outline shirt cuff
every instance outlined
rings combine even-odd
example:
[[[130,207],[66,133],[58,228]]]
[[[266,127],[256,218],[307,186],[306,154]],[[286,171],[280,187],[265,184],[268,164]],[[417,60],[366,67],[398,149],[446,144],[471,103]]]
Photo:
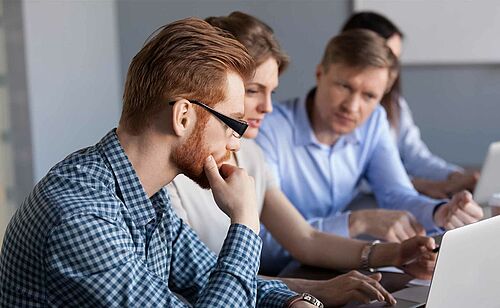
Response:
[[[247,226],[240,224],[232,224],[229,228],[228,233],[218,257],[217,268],[226,271],[247,275],[256,275],[258,271],[260,263],[260,255],[262,247],[262,242],[259,236],[249,228]]]
[[[442,234],[445,230],[445,229],[434,224],[434,227],[430,229],[426,229],[427,231],[427,235],[429,236],[433,236]],[[432,214],[432,221],[434,221],[434,215],[438,208],[447,203],[447,201],[441,201],[434,206]]]
[[[422,216],[424,217],[428,217],[428,218],[420,220],[420,222],[424,222],[423,225],[426,230],[428,235],[432,235],[441,234],[444,230],[444,229],[436,225],[434,219],[434,214],[439,207],[447,203],[447,201],[442,201],[434,204],[430,204],[430,206],[425,206],[423,207]]]
[[[279,308],[284,307],[284,304],[293,296],[297,294],[296,292],[290,290],[282,281],[276,280],[268,280],[260,278],[257,278],[258,292],[258,298],[257,307],[275,307]]]
[[[337,215],[331,216],[324,218],[314,218],[309,220],[310,224],[317,229],[324,232],[333,234],[344,237],[350,237],[349,228],[349,217],[351,212],[347,211]]]

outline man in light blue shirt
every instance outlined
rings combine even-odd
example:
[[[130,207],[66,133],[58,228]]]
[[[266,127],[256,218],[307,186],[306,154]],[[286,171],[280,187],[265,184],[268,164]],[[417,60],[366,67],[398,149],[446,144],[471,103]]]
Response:
[[[424,232],[455,228],[476,221],[482,217],[482,210],[472,199],[468,192],[460,192],[450,200],[438,201],[418,194],[414,189],[403,167],[396,147],[390,136],[388,121],[384,110],[378,103],[386,90],[390,87],[398,62],[383,39],[373,32],[365,30],[354,30],[344,32],[330,41],[316,73],[317,85],[306,97],[277,104],[273,113],[266,117],[256,141],[263,149],[284,193],[312,225],[321,230],[345,236],[356,236],[363,234],[390,241],[400,241]],[[380,208],[350,212],[343,212],[356,193],[356,187],[361,179],[366,179],[372,187]],[[287,260],[287,255],[264,229],[262,233],[264,238],[263,269],[272,271]]]
[[[416,190],[423,194],[433,198],[447,198],[453,194],[464,189],[473,191],[479,176],[478,172],[465,172],[461,167],[447,162],[431,152],[421,137],[419,128],[414,122],[410,107],[401,93],[401,78],[398,78],[381,100],[381,104],[387,112],[391,133],[397,145],[402,162]],[[341,31],[356,29],[367,29],[375,32],[385,39],[387,44],[396,57],[400,59],[403,48],[403,33],[393,22],[386,17],[377,13],[366,11],[354,13],[345,23]]]

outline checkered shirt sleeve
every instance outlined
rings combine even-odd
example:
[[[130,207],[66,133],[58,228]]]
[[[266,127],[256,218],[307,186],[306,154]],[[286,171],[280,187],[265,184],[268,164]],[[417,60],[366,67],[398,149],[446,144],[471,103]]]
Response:
[[[164,275],[154,273],[155,269],[147,270],[148,265],[134,254],[134,248],[123,229],[111,222],[91,216],[73,218],[54,229],[48,243],[47,260],[47,285],[52,303],[56,306],[106,307],[143,306],[160,306],[175,307],[184,305],[170,290]],[[283,303],[291,294],[278,282],[262,281],[255,278],[260,242],[249,229],[241,225],[232,225],[219,258],[215,263],[215,256],[207,249],[199,247],[199,242],[195,235],[184,225],[174,246],[172,261],[170,265],[169,282],[173,290],[184,296],[197,307],[255,307],[257,298],[257,286],[259,286],[259,307],[281,307]]]
[[[0,256],[0,307],[184,307],[188,304],[173,293],[180,294],[195,307],[280,307],[293,294],[282,282],[261,280],[256,276],[262,242],[259,237],[244,225],[232,224],[218,258],[201,242],[193,231],[173,212],[167,192],[163,189],[148,199],[131,165],[119,144],[113,130],[95,146],[76,152],[54,167],[36,187],[16,213],[8,226]]]

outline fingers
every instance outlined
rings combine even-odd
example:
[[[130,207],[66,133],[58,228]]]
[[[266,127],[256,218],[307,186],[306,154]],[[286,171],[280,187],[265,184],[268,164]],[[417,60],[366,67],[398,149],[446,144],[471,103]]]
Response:
[[[413,237],[417,235],[425,236],[426,233],[424,227],[420,224],[419,224],[415,218],[411,213],[407,213],[406,218],[407,216],[407,223],[403,224],[405,231],[408,236],[405,240],[409,238]]]
[[[434,267],[434,262],[429,262],[425,261],[427,262],[415,262],[402,267],[402,268],[405,272],[406,273],[416,278],[421,279],[430,280],[432,277],[432,275]]]
[[[389,233],[388,232],[388,237],[395,238],[397,242],[401,242],[413,237],[417,235],[425,235],[425,229],[419,224],[411,213],[405,212],[404,213],[391,229]]]
[[[449,210],[444,227],[447,229],[452,229],[476,222],[483,217],[483,212],[482,208],[473,201],[466,202],[463,206],[459,202],[465,202],[463,201],[468,200],[469,196],[459,197],[455,198],[450,202],[449,206]],[[467,192],[468,196],[471,194]],[[452,203],[458,203],[458,205]],[[456,200],[462,199],[459,201]]]
[[[446,216],[445,221],[444,227],[447,229],[452,229],[460,227],[464,225],[472,223],[477,221],[483,217],[483,211],[481,207],[472,199],[472,195],[467,191],[461,191],[453,196],[452,200],[447,204],[448,212]]]
[[[375,274],[371,274],[367,276],[377,281],[380,281],[382,277],[382,274],[380,273],[373,273]]]
[[[381,279],[381,274],[379,273],[368,276],[362,274],[356,271],[351,271],[348,275],[352,277],[354,282],[353,296],[357,297],[357,300],[367,303],[372,300],[385,301],[388,303],[395,304],[396,301],[390,293],[382,287],[378,281]]]
[[[475,201],[471,201],[464,207],[464,211],[470,216],[476,219],[476,221],[483,218],[484,214],[483,210]]]
[[[421,251],[422,252],[432,252],[432,251],[436,246],[434,238],[430,237],[422,236],[418,236],[420,237],[416,237],[417,241],[417,244],[422,248]]]
[[[425,273],[432,273],[435,267],[436,260],[435,253],[434,256],[430,254],[427,254],[421,258],[418,262],[422,269]]]
[[[459,210],[455,212],[454,216],[456,216],[458,220],[464,224],[464,225],[473,223],[477,221],[478,219],[470,215],[467,212]]]
[[[220,167],[219,171],[221,175],[224,179],[227,178],[237,170],[241,168],[239,168],[233,165],[228,164],[224,164]]]
[[[396,302],[393,296],[381,286],[379,282],[375,280],[365,276],[365,279],[361,280],[360,284],[358,286],[357,290],[361,291],[368,298],[371,300],[385,301],[388,303],[394,304]]]
[[[435,247],[435,243],[434,238],[417,236],[402,243],[401,248],[400,265],[407,265],[418,261],[419,259],[428,254],[435,254],[432,252]]]
[[[398,224],[395,226],[396,236],[398,237],[399,241],[400,242],[401,242],[414,236],[416,234],[415,233],[409,222],[404,222],[406,223]]]
[[[447,220],[447,224],[446,222],[445,227],[447,229],[453,229],[461,227],[468,224],[476,222],[478,219],[472,217],[463,211],[459,210],[455,211]]]
[[[417,221],[413,215],[410,218],[410,223],[415,233],[415,235],[424,236],[426,235],[426,231],[424,227],[419,223]]]
[[[473,202],[472,195],[470,192],[463,190],[453,195],[452,200],[452,202],[456,207],[461,208],[463,209],[468,203]]]
[[[210,185],[212,188],[215,187],[220,184],[223,180],[220,174],[216,163],[215,160],[211,154],[205,161],[204,168],[204,170]]]
[[[399,243],[400,241],[399,237],[397,236],[395,231],[394,231],[392,227],[387,233],[385,237],[385,240],[389,242],[394,242]]]
[[[457,216],[458,215],[454,215],[450,217],[449,222],[454,228],[458,228],[461,227],[465,225]]]

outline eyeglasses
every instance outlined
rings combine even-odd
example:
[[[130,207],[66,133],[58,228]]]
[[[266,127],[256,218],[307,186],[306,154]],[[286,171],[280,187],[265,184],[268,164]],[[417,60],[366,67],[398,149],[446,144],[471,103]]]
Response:
[[[248,123],[244,121],[236,119],[230,117],[220,113],[212,108],[197,100],[188,100],[190,103],[198,105],[202,107],[211,113],[220,120],[231,129],[233,130],[232,135],[238,139],[242,137],[248,127]],[[177,102],[175,101],[171,101],[167,103],[172,106]]]

